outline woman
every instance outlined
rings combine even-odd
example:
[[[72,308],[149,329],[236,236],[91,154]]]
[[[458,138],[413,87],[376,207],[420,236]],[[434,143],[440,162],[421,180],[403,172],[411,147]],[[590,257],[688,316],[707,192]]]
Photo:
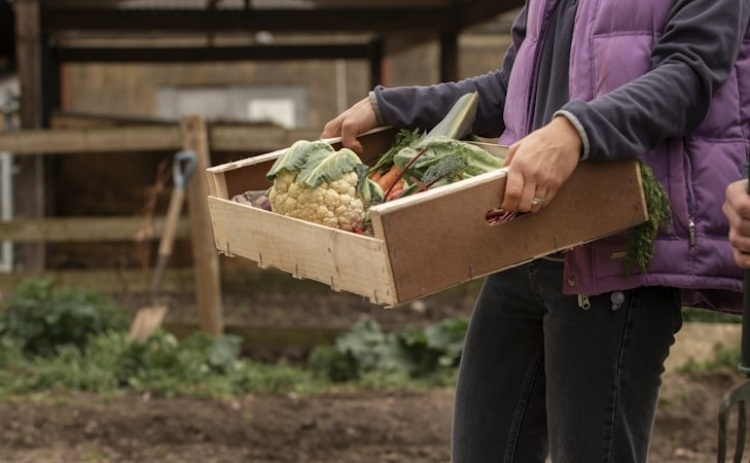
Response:
[[[478,90],[480,101],[473,133],[510,145],[506,190],[501,207],[508,211],[535,212],[548,205],[579,163],[639,158],[648,164],[669,195],[674,220],[655,242],[655,252],[645,273],[624,267],[625,235],[614,236],[487,277],[478,297],[467,334],[457,387],[453,429],[453,463],[511,462],[542,463],[549,453],[554,463],[646,462],[664,361],[681,325],[681,304],[720,310],[740,310],[741,281],[727,237],[727,223],[720,211],[725,187],[739,177],[747,153],[750,122],[750,36],[747,31],[750,0],[528,0],[512,27],[513,42],[499,70],[459,82],[425,86],[374,89],[369,96],[327,124],[322,137],[342,136],[344,145],[357,150],[356,136],[378,125],[432,127],[462,93]]]

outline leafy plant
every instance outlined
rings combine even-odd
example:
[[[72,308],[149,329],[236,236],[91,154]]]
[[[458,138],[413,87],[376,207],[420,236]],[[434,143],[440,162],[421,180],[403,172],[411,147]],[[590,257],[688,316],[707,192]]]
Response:
[[[628,272],[636,264],[644,274],[654,253],[654,241],[660,229],[668,229],[672,219],[671,206],[667,195],[661,184],[655,177],[650,167],[643,162],[639,162],[648,215],[648,219],[643,223],[633,228],[629,234],[624,266]]]
[[[57,390],[88,391],[100,393],[121,391],[144,392],[165,396],[220,397],[259,392],[271,393],[294,392],[309,392],[322,390],[326,383],[312,378],[309,372],[289,366],[283,361],[274,366],[247,361],[240,357],[241,338],[233,336],[211,337],[202,333],[193,334],[182,342],[162,330],[158,330],[144,343],[128,343],[125,332],[111,332],[92,337],[85,350],[71,346],[59,348],[54,356],[30,357],[23,355],[18,345],[6,340],[0,343],[0,393],[22,393]]]
[[[381,377],[390,375],[412,379],[435,378],[439,381],[440,375],[451,374],[459,362],[468,321],[461,319],[447,319],[422,329],[409,327],[397,332],[388,333],[383,331],[376,321],[368,319],[354,325],[350,331],[338,337],[334,346],[324,346],[314,349],[310,356],[308,364],[312,371],[335,382],[349,381],[366,378],[376,374]]]
[[[52,280],[30,278],[25,280],[16,287],[12,297],[2,303],[0,314],[0,336],[13,338],[19,342],[24,353],[35,355],[50,355],[63,346],[73,346],[79,349],[84,348],[90,336],[122,328],[125,322],[121,317],[122,310],[108,298],[98,293],[75,288],[56,287]]]

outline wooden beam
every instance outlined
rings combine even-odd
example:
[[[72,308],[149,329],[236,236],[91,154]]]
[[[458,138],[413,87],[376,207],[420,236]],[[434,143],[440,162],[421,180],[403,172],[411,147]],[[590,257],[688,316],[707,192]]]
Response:
[[[0,151],[6,151],[18,155],[26,155],[38,153],[52,153],[56,154],[73,153],[178,150],[181,145],[179,128],[175,126],[147,126],[141,127],[100,128],[90,129],[30,130],[6,133],[0,133]]]
[[[43,126],[42,107],[43,92],[42,83],[42,50],[43,44],[40,20],[40,11],[38,0],[20,0],[15,3],[16,21],[16,32],[18,69],[20,90],[20,117],[23,128],[39,128]]]
[[[42,70],[43,38],[39,0],[20,0],[15,3],[18,72],[20,88],[20,115],[22,129],[37,129],[44,126],[44,94]],[[39,218],[45,216],[45,177],[44,156],[37,155],[15,160],[17,173],[14,179],[14,215],[26,218]],[[16,246],[15,252],[19,267],[30,270],[40,270],[44,268],[46,259],[44,246],[39,244]]]
[[[188,47],[152,47],[148,48],[102,47],[57,47],[54,52],[56,57],[62,62],[100,62],[104,63],[121,62],[141,62],[152,63],[177,62],[260,61],[356,59],[367,59],[372,52],[368,44],[327,44],[325,45],[288,45]]]
[[[0,151],[6,151],[18,156],[40,153],[65,154],[80,153],[99,153],[153,151],[178,151],[181,147],[181,135],[179,127],[166,125],[160,126],[149,125],[144,126],[110,127],[79,129],[26,130],[18,132],[8,132],[0,133]],[[299,139],[316,140],[320,133],[313,130],[288,130],[272,124],[247,124],[225,125],[217,124],[209,127],[209,136],[212,148],[216,151],[240,151],[248,153],[268,152],[288,147]]]
[[[452,14],[452,8],[439,7],[405,8],[335,8],[298,10],[286,9],[216,10],[167,10],[149,9],[138,10],[81,8],[71,9],[50,7],[44,9],[43,26],[49,32],[71,31],[147,31],[180,32],[188,31],[213,32],[239,31],[244,32],[256,30],[298,32],[308,31],[315,32],[377,31],[386,32],[427,30],[432,31],[448,28],[457,21]]]
[[[216,124],[209,127],[209,135],[211,150],[215,152],[231,152],[235,151],[249,153],[264,153],[289,147],[297,140],[314,140],[319,138],[320,130],[289,130],[273,125],[224,125]]]
[[[64,218],[18,219],[0,223],[0,240],[6,240],[16,242],[44,242],[119,241],[137,240],[140,233],[146,233],[148,225],[143,217],[68,217]],[[155,217],[151,225],[150,236],[143,239],[158,239],[162,234],[164,227],[164,217]],[[184,238],[188,236],[188,226],[187,219],[181,219],[177,228],[177,238]]]
[[[29,278],[37,278],[52,279],[60,286],[84,289],[101,293],[132,293],[149,294],[151,282],[149,275],[139,270],[97,269],[95,270],[74,271],[68,270],[50,270],[42,272],[24,271],[9,273],[0,273],[0,293],[6,295],[13,292],[16,287],[23,281]],[[189,269],[173,269],[165,272],[161,287],[161,293],[191,292],[193,283],[193,271]]]
[[[204,119],[199,116],[190,116],[182,119],[181,126],[183,137],[183,150],[195,152],[197,159],[196,172],[186,186],[195,281],[195,288],[202,329],[213,336],[221,335],[224,329],[223,310],[220,275],[219,257],[215,244],[211,219],[208,207],[208,181],[206,171],[211,165],[208,143],[208,132]]]

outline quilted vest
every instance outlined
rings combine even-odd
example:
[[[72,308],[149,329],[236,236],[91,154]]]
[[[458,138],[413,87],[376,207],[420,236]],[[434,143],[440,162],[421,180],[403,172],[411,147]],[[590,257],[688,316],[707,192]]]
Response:
[[[742,310],[742,274],[735,264],[727,238],[728,228],[721,210],[726,185],[739,178],[749,150],[750,128],[750,34],[746,33],[736,64],[727,81],[713,98],[708,114],[696,130],[684,138],[666,140],[642,156],[643,160],[649,164],[669,195],[673,216],[670,230],[657,236],[654,255],[645,274],[636,269],[626,273],[622,258],[627,235],[620,234],[576,247],[566,252],[563,292],[567,294],[592,295],[644,286],[661,285],[682,288],[684,305],[733,312]],[[650,51],[663,30],[672,4],[672,0],[579,0],[571,48],[569,79],[570,99],[592,100],[625,84],[648,72],[651,66]],[[538,57],[549,18],[557,0],[528,0],[527,5],[527,36],[518,49],[508,86],[505,109],[506,129],[500,139],[500,144],[510,144],[529,133],[531,122],[530,110],[534,97]]]

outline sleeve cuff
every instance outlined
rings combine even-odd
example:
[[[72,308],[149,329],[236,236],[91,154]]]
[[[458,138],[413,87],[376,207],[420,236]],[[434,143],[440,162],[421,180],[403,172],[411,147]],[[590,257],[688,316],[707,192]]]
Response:
[[[377,122],[379,126],[383,126],[384,124],[377,97],[375,91],[370,91],[368,95],[370,101],[376,117]]]
[[[553,117],[560,116],[564,117],[571,123],[578,133],[582,143],[581,155],[580,160],[585,160],[589,158],[590,150],[590,142],[587,134],[585,129],[578,118],[574,114],[569,111],[565,110],[559,110],[554,113]]]

